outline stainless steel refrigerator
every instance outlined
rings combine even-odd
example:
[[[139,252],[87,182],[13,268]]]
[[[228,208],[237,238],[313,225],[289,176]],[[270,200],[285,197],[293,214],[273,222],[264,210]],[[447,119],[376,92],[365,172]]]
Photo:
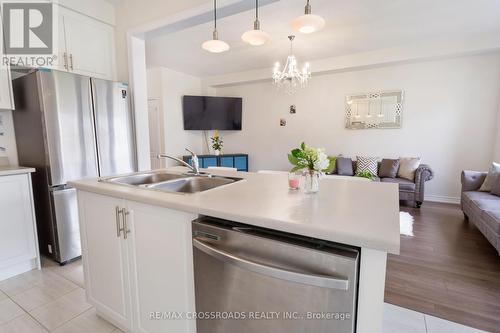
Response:
[[[47,70],[38,70],[13,80],[13,86],[16,109],[13,113],[19,164],[36,168],[36,172],[33,176],[33,187],[40,251],[62,264],[81,256],[81,251],[76,191],[67,185],[68,181],[131,172],[136,171],[136,161],[133,118],[129,105],[128,88],[126,84],[91,78],[59,71]]]

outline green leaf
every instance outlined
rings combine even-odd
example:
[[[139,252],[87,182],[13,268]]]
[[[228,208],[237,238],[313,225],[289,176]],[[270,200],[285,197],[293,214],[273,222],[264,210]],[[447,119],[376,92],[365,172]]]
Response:
[[[302,152],[301,151],[300,149],[293,149],[291,152],[292,155],[297,158],[301,157]]]
[[[288,158],[289,162],[293,165],[298,165],[299,162],[297,157],[293,156],[292,154],[288,154]]]
[[[306,148],[305,142],[302,142],[300,148],[303,150],[307,149]]]

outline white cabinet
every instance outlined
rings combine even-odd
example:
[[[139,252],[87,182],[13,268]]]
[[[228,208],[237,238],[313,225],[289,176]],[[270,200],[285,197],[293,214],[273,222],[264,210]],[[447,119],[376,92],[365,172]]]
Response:
[[[127,244],[118,232],[122,222],[117,214],[117,210],[124,206],[124,200],[103,196],[86,194],[81,196],[79,192],[78,197],[80,224],[80,229],[82,241],[82,254],[84,266],[86,292],[89,302],[95,306],[100,312],[115,323],[124,328],[130,328],[132,324],[131,293],[130,288]]]
[[[0,281],[35,268],[39,268],[39,259],[36,227],[33,206],[30,173],[0,176]]]
[[[191,234],[191,222],[196,215],[120,199],[78,191],[82,243],[87,295],[90,301],[101,315],[124,329],[132,332],[151,333],[169,332],[184,333],[194,333],[196,329],[194,320],[151,320],[151,312],[193,312],[195,308]]]
[[[113,80],[115,75],[114,27],[84,15],[59,6],[59,53],[56,62],[52,68],[72,72],[78,74],[104,79]]]

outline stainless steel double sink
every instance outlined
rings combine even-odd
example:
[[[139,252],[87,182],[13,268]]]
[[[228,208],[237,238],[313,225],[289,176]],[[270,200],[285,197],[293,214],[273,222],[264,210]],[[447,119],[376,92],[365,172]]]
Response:
[[[196,175],[192,174],[179,174],[164,172],[148,172],[124,176],[120,176],[100,179],[101,182],[111,183],[160,191],[166,192],[183,193],[194,193],[201,192],[240,181],[242,178],[220,176],[216,176],[207,174]]]

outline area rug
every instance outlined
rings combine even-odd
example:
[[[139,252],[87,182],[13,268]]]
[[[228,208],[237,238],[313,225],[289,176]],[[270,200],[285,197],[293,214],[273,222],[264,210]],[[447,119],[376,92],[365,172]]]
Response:
[[[413,232],[413,228],[414,218],[407,212],[400,212],[400,234],[406,236],[414,236]]]

